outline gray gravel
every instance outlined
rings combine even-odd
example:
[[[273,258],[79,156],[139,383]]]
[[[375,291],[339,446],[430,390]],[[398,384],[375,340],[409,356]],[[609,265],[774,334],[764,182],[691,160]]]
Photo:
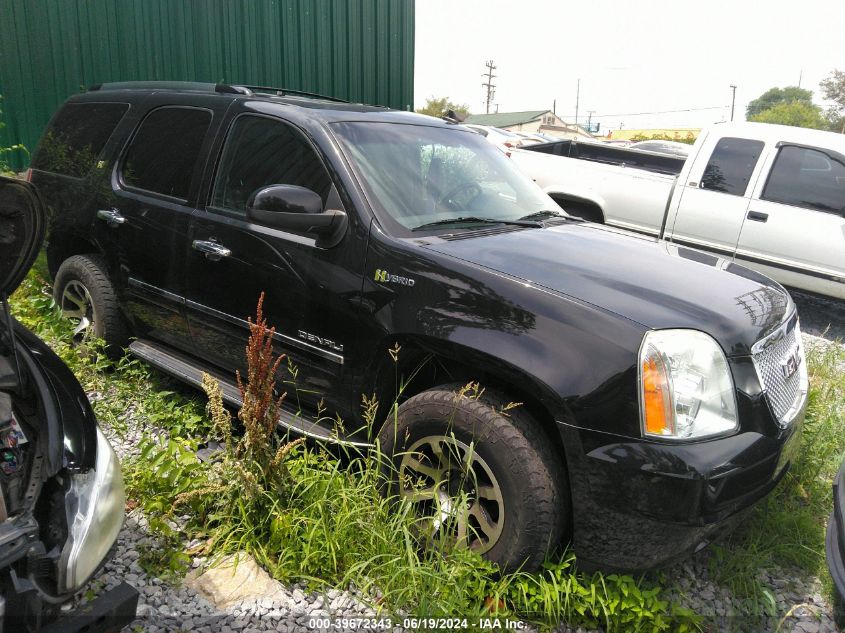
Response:
[[[667,597],[705,617],[709,630],[750,632],[803,631],[809,633],[838,633],[838,629],[833,620],[832,609],[822,596],[821,581],[817,578],[807,577],[799,570],[773,568],[756,571],[756,576],[771,593],[775,601],[778,616],[772,617],[752,617],[744,603],[727,589],[716,584],[710,579],[709,564],[712,553],[708,548],[664,572],[667,580],[675,585],[668,593]],[[756,570],[749,570],[749,574],[754,574]]]
[[[292,584],[284,598],[273,601],[266,599],[237,603],[225,611],[220,611],[191,589],[171,586],[157,578],[148,576],[139,565],[139,546],[150,546],[151,542],[144,528],[144,521],[133,511],[128,517],[120,535],[115,555],[95,581],[94,589],[98,592],[109,589],[124,580],[136,587],[140,593],[138,617],[133,626],[152,633],[167,631],[195,631],[204,633],[266,631],[299,631],[312,630],[309,621],[317,617],[375,617],[376,613],[360,601],[352,593],[330,590],[324,594],[306,594],[301,586]],[[198,565],[203,561],[195,560],[194,565]]]
[[[288,587],[284,599],[273,601],[265,599],[250,603],[239,603],[221,612],[191,589],[170,585],[158,578],[148,576],[139,565],[139,548],[152,545],[142,517],[135,511],[129,514],[119,538],[115,555],[91,584],[88,594],[96,595],[126,580],[140,591],[138,618],[127,630],[148,632],[195,631],[202,633],[254,633],[260,631],[314,631],[312,620],[316,617],[376,617],[376,612],[351,591],[330,590],[324,594],[306,593],[303,587],[295,584]],[[807,633],[837,633],[830,605],[823,600],[820,579],[805,576],[797,570],[781,569],[756,570],[759,578],[770,591],[776,602],[778,617],[749,622],[741,601],[711,581],[708,566],[711,553],[706,549],[687,560],[665,571],[667,596],[707,618],[707,630],[732,631],[797,631]],[[805,333],[845,339],[845,304],[794,293]],[[138,423],[124,438],[107,432],[122,460],[135,451],[144,424]],[[205,561],[194,559],[193,567],[201,565]],[[807,337],[809,344],[818,343],[818,339]],[[80,595],[76,602],[84,602],[86,598]],[[573,631],[561,626],[560,632]]]
[[[836,340],[845,341],[845,301],[839,301],[795,290],[789,290],[798,310],[802,329],[804,333],[825,338],[829,340]]]

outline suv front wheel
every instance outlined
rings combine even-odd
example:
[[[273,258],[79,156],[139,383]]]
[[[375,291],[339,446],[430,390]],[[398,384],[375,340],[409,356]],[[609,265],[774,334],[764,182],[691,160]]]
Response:
[[[396,418],[387,420],[379,435],[380,447],[388,458],[393,491],[413,503],[425,542],[449,546],[468,547],[504,568],[533,570],[539,567],[547,553],[561,544],[564,530],[570,521],[569,489],[562,459],[537,423],[522,407],[510,408],[508,399],[497,393],[448,384],[413,396],[400,406]]]
[[[116,359],[122,355],[124,347],[128,341],[126,327],[118,307],[117,298],[113,287],[107,276],[105,263],[101,257],[94,255],[77,255],[69,258],[62,263],[55,277],[53,293],[54,300],[73,327],[73,342],[79,344],[94,336],[105,341],[105,351],[111,358]]]

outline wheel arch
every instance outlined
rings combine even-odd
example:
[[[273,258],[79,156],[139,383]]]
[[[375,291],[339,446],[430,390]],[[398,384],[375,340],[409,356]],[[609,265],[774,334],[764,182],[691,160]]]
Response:
[[[46,250],[48,269],[51,278],[54,279],[62,263],[69,258],[76,255],[102,255],[102,251],[95,241],[89,237],[67,232],[51,233]]]
[[[568,415],[563,406],[550,404],[557,398],[553,392],[536,377],[515,366],[476,348],[451,341],[414,336],[394,336],[385,340],[380,349],[384,351],[377,361],[373,388],[370,395],[375,395],[379,403],[377,426],[379,431],[386,421],[393,404],[397,399],[397,391],[401,389],[398,399],[399,403],[424,391],[444,384],[477,381],[482,388],[494,390],[521,404],[557,448],[565,467],[566,457],[557,419]]]
[[[548,194],[561,208],[569,213],[593,222],[605,224],[605,217],[602,201],[596,199],[592,197],[584,196],[556,191],[547,191]]]

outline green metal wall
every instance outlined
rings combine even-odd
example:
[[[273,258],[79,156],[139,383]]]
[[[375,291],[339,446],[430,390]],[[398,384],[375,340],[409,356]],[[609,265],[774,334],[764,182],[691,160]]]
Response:
[[[405,109],[413,106],[414,0],[0,0],[0,107],[6,127],[0,131],[0,148],[21,142],[32,151],[53,111],[70,95],[96,83],[131,80],[185,80],[273,86],[310,91],[355,101]],[[24,168],[29,158],[21,155],[14,158],[13,167]]]

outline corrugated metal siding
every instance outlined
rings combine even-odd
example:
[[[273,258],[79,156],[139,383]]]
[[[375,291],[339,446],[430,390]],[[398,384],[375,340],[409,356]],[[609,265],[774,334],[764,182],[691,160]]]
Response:
[[[54,110],[70,95],[96,83],[133,80],[183,80],[276,86],[319,93],[350,100],[404,109],[413,105],[414,0],[30,0],[0,0],[0,105],[7,128],[0,130],[0,148],[20,142],[32,150]],[[29,160],[19,156],[14,167],[22,168]]]

